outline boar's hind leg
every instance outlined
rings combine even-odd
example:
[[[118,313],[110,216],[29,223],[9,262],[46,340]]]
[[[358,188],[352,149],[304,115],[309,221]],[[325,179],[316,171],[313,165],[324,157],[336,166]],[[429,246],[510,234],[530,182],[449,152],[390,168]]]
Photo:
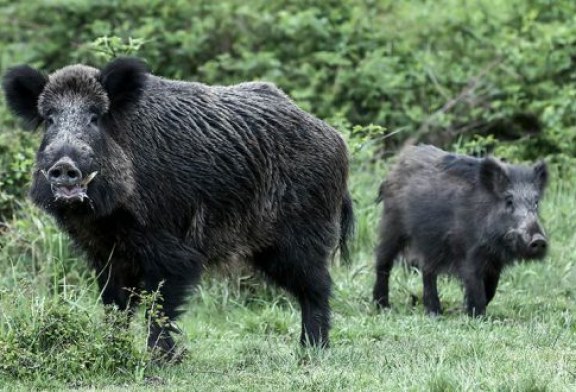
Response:
[[[438,315],[442,313],[442,311],[437,289],[437,274],[433,273],[434,272],[423,271],[422,275],[423,279],[423,301],[426,312],[431,315]]]
[[[142,247],[138,251],[144,266],[144,285],[147,292],[156,292],[160,294],[156,302],[160,307],[147,310],[147,317],[151,322],[148,343],[149,348],[156,349],[168,359],[173,359],[175,352],[175,344],[170,332],[176,332],[177,330],[172,323],[181,312],[180,307],[185,301],[190,288],[199,280],[204,262],[202,255],[194,249],[183,244],[179,239],[167,234],[155,235],[142,243]]]
[[[373,299],[377,306],[381,308],[385,308],[390,306],[389,301],[389,283],[390,273],[394,263],[395,258],[402,249],[404,245],[403,235],[399,229],[400,225],[399,220],[395,219],[395,215],[385,213],[380,228],[380,240],[376,250],[376,282],[373,291]]]
[[[329,300],[331,288],[331,280],[327,265],[329,253],[323,250],[306,251],[301,245],[297,247],[287,248],[271,247],[254,256],[254,266],[264,272],[271,280],[291,293],[297,298],[301,306],[302,320],[301,345],[308,345],[326,347],[329,341],[328,334],[330,323],[330,315]]]

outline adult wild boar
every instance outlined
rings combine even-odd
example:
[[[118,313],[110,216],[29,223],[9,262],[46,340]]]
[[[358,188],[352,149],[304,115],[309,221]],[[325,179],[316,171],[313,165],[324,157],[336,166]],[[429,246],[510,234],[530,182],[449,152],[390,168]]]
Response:
[[[447,153],[434,146],[409,146],[401,152],[396,163],[380,188],[379,199],[385,203],[376,253],[377,280],[373,292],[374,301],[381,307],[389,307],[389,278],[394,259],[404,250],[413,263],[415,259],[423,275],[423,303],[428,314],[441,314],[441,306],[437,290],[437,275],[443,272],[450,273],[460,278],[464,285],[466,310],[469,315],[483,315],[488,304],[494,296],[502,269],[517,259],[542,259],[546,254],[547,240],[538,218],[538,205],[547,183],[547,169],[544,161],[531,166],[506,164],[491,157],[477,158]]]
[[[205,265],[233,258],[245,258],[274,282],[294,295],[299,302],[302,312],[301,342],[320,346],[328,343],[330,278],[327,262],[337,247],[346,255],[346,242],[352,226],[352,205],[347,190],[348,160],[345,142],[333,128],[297,107],[287,96],[272,84],[254,82],[225,87],[169,80],[149,74],[144,63],[135,58],[120,58],[109,63],[101,70],[83,65],[67,66],[47,76],[28,66],[19,66],[7,71],[3,84],[8,106],[30,126],[44,125],[43,139],[38,150],[30,195],[36,204],[55,217],[58,224],[87,255],[97,274],[104,304],[115,304],[122,310],[134,305],[126,288],[160,290],[164,314],[172,321],[177,315],[189,288],[197,282]],[[169,328],[154,323],[148,342],[150,347],[173,353],[174,344]]]

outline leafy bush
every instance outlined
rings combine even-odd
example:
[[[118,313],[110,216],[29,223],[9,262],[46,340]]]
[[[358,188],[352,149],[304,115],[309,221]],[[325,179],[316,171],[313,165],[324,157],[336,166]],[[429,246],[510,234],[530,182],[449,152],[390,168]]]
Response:
[[[4,222],[11,218],[14,212],[14,208],[19,205],[25,197],[32,172],[34,154],[37,141],[34,136],[24,132],[12,131],[13,132],[0,133],[0,222]]]
[[[547,0],[480,0],[463,4],[457,0],[426,1],[360,0],[346,2],[303,0],[192,2],[181,0],[140,2],[135,0],[91,2],[87,0],[34,1],[28,2],[4,2],[0,9],[8,22],[0,25],[0,33],[4,38],[0,69],[18,62],[28,62],[49,70],[77,61],[100,64],[104,56],[91,44],[99,37],[121,39],[124,46],[120,53],[138,53],[151,64],[154,72],[165,76],[225,84],[255,79],[266,79],[277,83],[302,106],[323,118],[342,116],[352,125],[376,124],[388,130],[383,152],[393,152],[398,143],[410,138],[446,146],[461,138],[493,135],[499,140],[516,140],[516,153],[525,158],[551,154],[573,156],[576,152],[574,82],[575,74],[576,3],[569,1],[551,2]]]
[[[17,317],[3,321],[0,325],[0,378],[39,381],[43,386],[55,381],[75,382],[81,384],[84,378],[107,375],[132,379],[142,372],[148,362],[147,352],[137,350],[133,335],[126,329],[122,328],[126,315],[111,311],[106,319],[96,316],[87,309],[72,306],[67,302],[54,300],[47,303],[33,303],[31,307],[32,312],[17,313]],[[9,303],[8,297],[2,306],[18,305]]]

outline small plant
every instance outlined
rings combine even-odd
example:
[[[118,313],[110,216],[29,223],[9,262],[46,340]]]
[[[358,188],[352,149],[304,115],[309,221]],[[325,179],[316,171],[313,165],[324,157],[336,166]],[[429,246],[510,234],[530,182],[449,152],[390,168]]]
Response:
[[[33,166],[34,148],[36,141],[36,137],[28,133],[16,131],[11,131],[0,134],[0,222],[5,222],[12,217],[15,211],[25,197]]]
[[[134,55],[140,50],[141,46],[145,44],[146,40],[139,38],[134,38],[130,37],[126,40],[116,36],[102,36],[87,44],[88,48],[99,60],[108,61],[113,58],[124,55]]]
[[[107,316],[103,317],[91,307],[86,308],[70,305],[70,300],[61,296],[47,302],[32,302],[30,308],[10,317],[6,316],[0,319],[0,377],[22,380],[43,380],[42,383],[61,381],[80,383],[84,379],[105,374],[132,379],[146,367],[149,360],[146,351],[138,351],[134,336],[124,327],[126,315],[120,312],[108,312]],[[3,307],[11,305],[7,303],[1,303]]]

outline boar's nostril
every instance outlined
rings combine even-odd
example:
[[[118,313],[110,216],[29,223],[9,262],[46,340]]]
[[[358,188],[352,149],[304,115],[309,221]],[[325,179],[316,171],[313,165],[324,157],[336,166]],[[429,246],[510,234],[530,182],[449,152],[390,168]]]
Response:
[[[75,184],[81,181],[82,177],[82,173],[74,164],[71,160],[67,159],[62,159],[52,166],[48,171],[47,176],[48,180],[52,183],[65,184]]]

